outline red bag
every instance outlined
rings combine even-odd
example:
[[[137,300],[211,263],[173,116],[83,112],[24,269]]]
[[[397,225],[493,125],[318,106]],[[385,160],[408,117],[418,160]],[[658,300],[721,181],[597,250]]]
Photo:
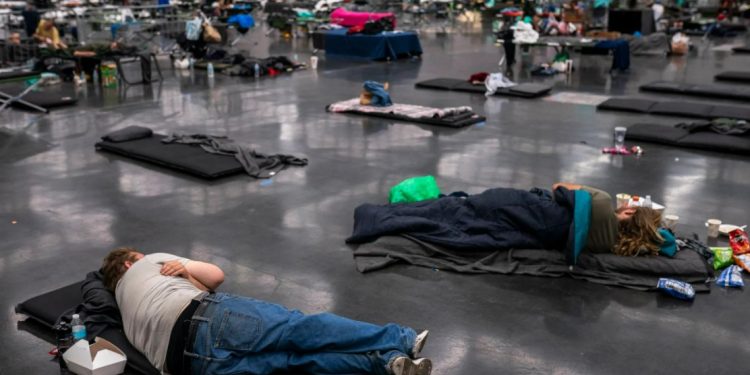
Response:
[[[747,233],[741,229],[735,229],[729,233],[730,239],[730,245],[735,255],[750,253],[750,244]]]

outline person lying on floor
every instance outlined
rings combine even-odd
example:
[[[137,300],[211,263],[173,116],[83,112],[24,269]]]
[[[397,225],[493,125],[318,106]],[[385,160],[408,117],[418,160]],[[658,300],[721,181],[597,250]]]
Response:
[[[282,371],[302,371],[320,374],[430,375],[431,361],[425,358],[417,358],[426,341],[428,330],[418,334],[412,329],[394,324],[381,326],[352,320],[328,313],[309,315],[274,304],[236,295],[211,292],[224,282],[224,272],[215,265],[164,253],[143,254],[132,248],[120,248],[108,253],[101,268],[106,286],[114,292],[121,314],[125,334],[134,347],[143,353],[156,368],[166,373],[203,375],[242,374],[262,375]]]
[[[489,189],[480,194],[463,197],[449,196],[421,202],[386,205],[363,204],[355,209],[353,234],[346,242],[355,244],[371,242],[382,236],[393,235],[407,235],[426,242],[459,250],[541,249],[559,249],[565,251],[569,264],[574,264],[581,251],[629,256],[648,254],[657,255],[668,234],[659,230],[662,214],[650,208],[634,207],[614,208],[610,194],[598,189],[570,183],[556,183],[551,191],[535,188],[529,191],[507,188]]]

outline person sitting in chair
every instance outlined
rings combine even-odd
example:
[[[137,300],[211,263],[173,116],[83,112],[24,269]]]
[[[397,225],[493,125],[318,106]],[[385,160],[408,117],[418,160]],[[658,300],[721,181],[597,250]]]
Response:
[[[328,313],[309,315],[274,304],[246,297],[214,292],[224,281],[224,272],[215,265],[164,253],[143,254],[132,248],[118,248],[105,257],[101,270],[106,286],[114,292],[121,314],[125,334],[134,347],[143,353],[158,370],[173,374],[217,375],[226,374],[269,374],[279,371],[299,371],[323,374],[430,375],[431,360],[418,357],[426,341],[428,330],[418,334],[412,329],[394,324],[381,326],[352,320]]]
[[[79,47],[73,52],[74,56],[80,58],[82,70],[88,75],[91,76],[95,67],[99,65],[102,58],[129,57],[138,57],[140,64],[143,84],[152,82],[151,75],[151,52],[144,48],[139,46],[125,44],[124,40],[118,40],[107,44],[90,44]]]
[[[56,27],[52,18],[44,18],[38,25],[36,31],[33,36],[35,40],[39,43],[46,45],[47,48],[55,50],[63,49],[67,48],[67,45],[61,41],[57,27]]]

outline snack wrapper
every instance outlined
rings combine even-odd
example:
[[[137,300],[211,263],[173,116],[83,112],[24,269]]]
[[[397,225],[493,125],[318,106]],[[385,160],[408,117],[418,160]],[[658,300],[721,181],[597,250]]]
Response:
[[[729,266],[734,263],[733,256],[733,252],[731,248],[725,247],[712,247],[711,249],[714,254],[713,262],[713,266],[715,270],[719,270]]]
[[[736,265],[737,265],[743,269],[747,272],[750,273],[750,254],[742,254],[740,255],[734,255],[733,257]]]
[[[741,268],[736,265],[732,265],[725,269],[720,275],[716,281],[716,284],[723,287],[744,287],[744,282],[741,273]]]
[[[657,284],[657,288],[663,292],[672,296],[676,298],[684,300],[689,301],[693,300],[695,296],[695,292],[693,287],[688,283],[672,279],[664,278],[660,278]]]

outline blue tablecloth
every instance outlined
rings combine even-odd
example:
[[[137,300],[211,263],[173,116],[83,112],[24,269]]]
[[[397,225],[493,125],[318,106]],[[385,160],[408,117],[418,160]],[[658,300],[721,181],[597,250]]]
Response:
[[[415,32],[386,32],[376,35],[365,35],[361,34],[347,35],[347,29],[340,29],[338,30],[330,30],[325,35],[325,45],[326,55],[364,58],[374,60],[383,60],[389,58],[394,60],[400,57],[406,57],[423,54],[418,36]]]

